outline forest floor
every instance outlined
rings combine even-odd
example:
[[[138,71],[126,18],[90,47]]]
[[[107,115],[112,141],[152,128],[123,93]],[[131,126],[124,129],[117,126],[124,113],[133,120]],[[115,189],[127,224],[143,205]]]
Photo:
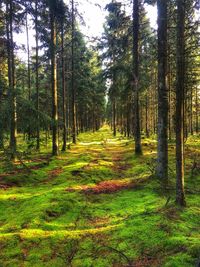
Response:
[[[109,128],[103,127],[100,131],[93,133],[86,133],[79,136],[78,145],[71,145],[71,149],[57,157],[50,157],[50,146],[41,153],[30,152],[20,161],[13,165],[1,155],[2,159],[0,165],[0,267],[21,267],[25,266],[38,267],[93,267],[123,267],[127,266],[136,267],[154,266],[175,267],[193,267],[200,258],[200,187],[200,171],[199,166],[194,166],[195,156],[197,163],[200,152],[200,139],[196,137],[191,137],[186,144],[186,181],[187,207],[183,209],[176,207],[174,203],[175,195],[175,162],[174,158],[175,150],[174,142],[170,143],[170,190],[167,196],[162,193],[159,181],[154,177],[156,152],[156,141],[152,139],[143,139],[144,156],[136,157],[133,152],[133,142],[120,136],[113,137]]]

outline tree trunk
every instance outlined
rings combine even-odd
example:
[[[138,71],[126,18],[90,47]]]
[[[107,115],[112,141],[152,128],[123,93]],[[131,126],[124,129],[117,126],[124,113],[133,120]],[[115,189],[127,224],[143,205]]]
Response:
[[[15,65],[14,52],[13,31],[13,2],[12,0],[8,0],[6,4],[7,18],[6,28],[7,32],[7,43],[8,63],[8,73],[9,87],[10,107],[11,108],[10,113],[11,114],[10,121],[10,140],[11,160],[15,160],[16,156],[17,144],[17,121],[16,104],[16,100],[15,79]]]
[[[62,31],[61,35],[62,49],[62,98],[63,102],[62,102],[63,120],[63,142],[62,151],[66,151],[66,147],[67,133],[66,116],[66,91],[65,74],[65,66],[64,49],[64,24],[62,21]]]
[[[184,35],[185,29],[185,3],[184,5],[185,0],[177,0],[177,74],[176,97],[176,203],[179,205],[184,206],[186,205],[184,189],[184,96],[185,92],[184,88],[185,78],[185,39]]]
[[[0,121],[0,149],[3,149],[4,147],[4,134],[2,121]],[[2,108],[1,110],[2,104],[2,95],[0,92],[0,112],[2,112]]]
[[[191,88],[190,97],[190,134],[193,135],[193,91]]]
[[[28,88],[28,99],[30,103],[31,100],[31,78],[30,61],[30,53],[29,36],[28,19],[28,13],[26,10],[26,30],[27,46],[27,56],[28,72],[28,78],[27,82]],[[29,120],[28,125],[29,123],[28,128],[28,139],[30,142],[31,136],[31,123]],[[30,107],[29,109],[29,115],[31,112]]]
[[[168,100],[169,104],[168,115],[168,132],[169,140],[171,140],[172,136],[171,118],[171,97],[172,99],[171,94],[172,96],[171,91],[171,69],[170,64],[169,62],[168,77]]]
[[[52,118],[53,122],[52,127],[52,154],[54,155],[58,155],[58,116],[57,89],[57,73],[56,54],[56,28],[55,15],[53,10],[50,10],[50,14],[51,32],[51,73],[52,93]]]
[[[116,127],[116,100],[114,96],[113,103],[113,134],[115,137],[117,132]]]
[[[72,60],[72,82],[71,80],[72,88],[72,139],[74,144],[76,144],[77,129],[76,118],[76,95],[74,83],[74,70],[75,72],[74,65],[74,37],[75,29],[74,9],[74,0],[72,0],[72,44],[71,48],[72,50],[71,54]]]
[[[196,92],[195,101],[196,115],[196,124],[195,129],[196,127],[196,132],[198,135],[199,129],[199,106],[198,91],[198,86],[197,85],[196,90],[195,94]]]
[[[142,154],[141,140],[140,123],[140,119],[139,98],[139,2],[138,0],[134,0],[133,3],[133,81],[134,101],[134,109],[135,113],[134,126],[135,149],[135,154],[139,155]]]
[[[162,180],[164,189],[166,187],[168,179],[168,102],[167,81],[166,83],[167,75],[167,2],[169,1],[163,0],[157,0],[158,18],[158,154],[157,173],[158,177]]]
[[[36,149],[39,150],[40,148],[40,125],[39,108],[39,67],[38,52],[39,48],[38,47],[38,13],[38,0],[36,0],[35,5],[35,32],[36,50],[36,71],[35,75],[36,81],[36,101],[37,119],[37,131],[36,135],[37,140]]]
[[[148,124],[149,119],[148,112],[149,108],[148,93],[147,91],[145,98],[145,125],[146,137],[149,138],[149,122]]]
[[[129,101],[129,99],[127,99],[127,103],[126,118],[126,131],[128,139],[130,136],[130,125],[131,125],[130,121],[131,113],[131,109]]]

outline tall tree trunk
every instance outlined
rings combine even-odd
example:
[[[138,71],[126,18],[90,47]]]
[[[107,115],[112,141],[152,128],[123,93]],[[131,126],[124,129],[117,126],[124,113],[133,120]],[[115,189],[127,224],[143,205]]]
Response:
[[[154,117],[153,115],[154,119],[154,134],[158,133],[157,132],[158,122],[158,105],[156,100],[158,97],[158,93],[156,89],[156,86],[153,91],[154,91],[153,96],[153,100],[154,98],[153,102],[154,106],[153,104],[153,111]],[[158,75],[155,71],[155,81],[159,80],[158,79]]]
[[[198,87],[197,85],[196,90],[195,94],[196,94],[195,98],[195,102],[196,116],[196,124],[195,129],[196,127],[196,133],[200,132],[199,131],[199,107],[198,92]]]
[[[66,91],[65,74],[65,65],[64,48],[64,24],[62,21],[62,31],[61,35],[62,49],[62,101],[63,99],[62,104],[63,122],[63,140],[62,151],[66,151],[67,133],[66,116]]]
[[[190,134],[193,135],[193,91],[191,88],[190,97]]]
[[[185,80],[185,0],[177,0],[177,74],[176,97],[176,203],[182,206],[186,205],[184,189],[184,98],[185,90],[184,86]]]
[[[53,10],[50,10],[50,14],[51,32],[51,73],[52,93],[52,118],[53,122],[52,127],[52,154],[54,155],[58,155],[58,113],[57,86],[57,73],[56,54],[56,28],[55,15]]]
[[[189,129],[188,128],[189,124],[188,126],[188,116],[189,118],[188,109],[188,93],[186,92],[185,91],[186,97],[184,97],[184,106],[183,110],[184,114],[184,139],[187,140],[188,136]]]
[[[131,109],[129,99],[127,99],[127,105],[126,109],[127,107],[126,114],[126,130],[127,136],[129,139],[130,135],[130,123],[131,125],[130,121],[131,113]]]
[[[38,38],[39,40],[38,33],[38,0],[36,0],[35,3],[35,32],[36,50],[36,71],[35,75],[36,83],[36,101],[37,119],[37,137],[36,143],[37,141],[36,148],[38,151],[40,148],[40,125],[39,108],[39,70],[38,49],[39,51],[38,42]]]
[[[8,72],[9,88],[10,106],[11,110],[10,115],[11,113],[10,122],[10,141],[11,159],[15,160],[16,156],[17,144],[17,121],[16,104],[16,100],[15,79],[15,67],[14,52],[13,31],[13,1],[11,0],[7,0],[6,5],[7,20],[6,24],[7,38],[7,43],[8,63]]]
[[[158,18],[158,154],[157,173],[158,177],[162,180],[164,189],[166,187],[168,179],[168,100],[167,83],[166,78],[167,80],[167,4],[168,0],[157,0]]]
[[[28,72],[28,78],[27,82],[28,88],[28,99],[30,103],[31,100],[31,78],[30,61],[30,53],[29,36],[28,19],[28,13],[26,10],[26,30],[27,46],[27,56]],[[29,120],[28,131],[28,140],[30,140],[31,136],[31,123]],[[30,107],[29,109],[29,115],[31,112]]]
[[[66,88],[67,104],[67,108],[66,106],[67,112],[67,117],[66,115],[67,123],[67,140],[71,139],[70,138],[69,136],[71,135],[70,130],[70,105],[71,107],[70,98],[70,88],[68,87]],[[67,63],[66,68],[66,79],[69,79],[68,74],[69,66]]]
[[[172,134],[171,119],[171,97],[172,99],[171,94],[171,70],[170,63],[167,65],[169,65],[168,76],[168,100],[169,104],[168,115],[168,126],[169,140],[171,140]]]
[[[148,112],[149,108],[148,93],[147,91],[145,98],[145,125],[146,137],[149,138],[149,122],[148,124],[149,119]]]
[[[2,121],[0,121],[0,149],[3,149],[4,147],[4,133]],[[0,112],[2,112],[2,107],[1,109],[2,105],[2,95],[0,91]]]
[[[74,144],[76,144],[77,129],[76,118],[76,95],[74,83],[74,70],[75,72],[74,63],[74,40],[75,26],[74,9],[74,0],[72,0],[72,44],[71,48],[72,66],[72,78],[71,82],[72,86],[72,139]]]
[[[134,109],[135,113],[134,128],[135,148],[135,154],[142,154],[141,138],[140,125],[140,119],[139,98],[139,0],[134,0],[133,3],[133,80],[134,100]]]
[[[75,117],[76,121],[76,136],[80,135],[79,134],[79,130],[78,117],[79,112],[78,111],[78,104],[77,102],[75,106],[76,114],[76,119]]]
[[[116,100],[114,96],[113,101],[113,134],[115,137],[117,132],[116,127]]]

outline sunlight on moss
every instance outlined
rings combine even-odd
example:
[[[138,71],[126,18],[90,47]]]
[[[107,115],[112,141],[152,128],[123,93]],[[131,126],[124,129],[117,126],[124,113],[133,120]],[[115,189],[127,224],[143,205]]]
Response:
[[[122,226],[124,224],[115,224],[117,225],[113,225],[102,227],[94,228],[82,230],[69,230],[46,231],[38,229],[26,229],[19,231],[21,232],[12,233],[0,234],[0,239],[1,239],[12,236],[20,236],[20,237],[25,239],[38,238],[46,238],[54,236],[57,236],[73,238],[78,238],[81,236],[87,235],[89,234],[94,235],[98,233],[103,233],[109,231],[111,231]]]
[[[92,142],[79,142],[79,145],[84,146],[96,145],[100,145],[103,143],[99,141],[96,142],[94,141]]]
[[[18,200],[23,200],[28,199],[34,196],[38,196],[41,194],[34,194],[26,193],[28,194],[24,193],[20,194],[21,193],[17,194],[11,194],[5,193],[0,195],[0,200],[9,200],[13,201]]]
[[[38,267],[53,266],[57,267],[68,266],[65,260],[73,254],[73,266],[90,266],[105,267],[112,266],[113,260],[118,263],[120,258],[119,254],[105,247],[113,248],[123,253],[133,262],[144,258],[159,258],[161,266],[191,267],[195,265],[200,250],[199,233],[200,196],[196,194],[187,194],[187,209],[179,210],[174,204],[174,191],[170,192],[170,201],[166,207],[167,198],[160,191],[160,183],[152,176],[147,163],[151,161],[152,156],[156,158],[156,140],[150,138],[142,140],[145,153],[140,157],[135,157],[133,151],[134,145],[133,141],[118,135],[115,139],[107,125],[97,132],[80,134],[77,145],[71,145],[71,149],[47,161],[47,155],[50,151],[51,147],[42,146],[42,154],[35,152],[30,156],[28,167],[35,166],[29,174],[19,173],[7,177],[2,181],[10,183],[10,187],[0,190],[0,266],[34,266]],[[200,177],[199,172],[191,178],[191,167],[193,162],[192,153],[200,149],[200,142],[196,142],[195,137],[190,137],[187,142],[186,177],[186,185],[189,190],[198,188]],[[92,193],[88,193],[87,190],[101,185],[103,190],[105,185],[127,185],[137,183],[135,187],[123,187],[116,191]],[[170,167],[174,170],[174,145],[172,141],[169,148],[169,156]],[[170,174],[170,183],[175,187],[175,176]],[[41,162],[37,162],[41,155],[44,157]],[[3,165],[0,165],[0,172],[3,173]],[[97,251],[98,247],[104,247],[104,249]],[[96,259],[91,255],[97,255]]]
[[[78,162],[71,165],[65,166],[62,168],[67,170],[70,169],[74,169],[81,168],[87,165],[89,163],[85,162]]]

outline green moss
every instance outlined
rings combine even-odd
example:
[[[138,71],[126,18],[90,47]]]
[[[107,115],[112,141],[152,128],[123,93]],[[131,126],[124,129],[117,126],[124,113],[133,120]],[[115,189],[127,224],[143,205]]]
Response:
[[[85,133],[80,135],[77,146],[72,145],[70,150],[62,153],[57,157],[50,158],[49,154],[51,147],[42,145],[41,153],[32,151],[26,163],[31,170],[30,172],[21,171],[22,166],[17,166],[7,165],[7,170],[15,169],[14,174],[3,177],[3,184],[7,183],[13,187],[5,189],[0,189],[0,266],[33,266],[37,267],[52,266],[58,267],[67,266],[81,267],[94,266],[101,267],[126,266],[128,258],[133,264],[139,259],[149,258],[158,259],[162,266],[193,266],[198,258],[200,249],[199,224],[200,197],[197,191],[200,180],[200,176],[197,172],[192,178],[190,174],[193,154],[200,150],[200,146],[194,137],[190,137],[187,143],[188,155],[186,162],[186,188],[193,193],[187,193],[187,208],[179,209],[174,204],[174,191],[170,192],[171,200],[166,208],[166,199],[160,190],[160,184],[153,178],[147,180],[139,186],[108,194],[97,194],[83,193],[84,186],[94,186],[100,182],[110,180],[119,180],[137,182],[138,178],[142,180],[151,174],[148,165],[152,158],[156,158],[156,141],[152,139],[143,139],[144,151],[143,156],[135,157],[133,153],[133,142],[118,135],[115,139],[107,126],[96,133]],[[173,141],[170,145],[170,164],[172,171],[174,168],[174,145]],[[175,186],[175,177],[173,172],[170,177],[171,186]],[[0,173],[4,173],[6,168],[5,163],[0,163]],[[26,149],[24,145],[20,149]]]
[[[177,255],[169,256],[168,259],[167,263],[163,265],[165,266],[163,267],[181,267],[179,266],[184,267],[193,267],[195,263],[195,260],[189,255],[185,253],[178,253]]]

